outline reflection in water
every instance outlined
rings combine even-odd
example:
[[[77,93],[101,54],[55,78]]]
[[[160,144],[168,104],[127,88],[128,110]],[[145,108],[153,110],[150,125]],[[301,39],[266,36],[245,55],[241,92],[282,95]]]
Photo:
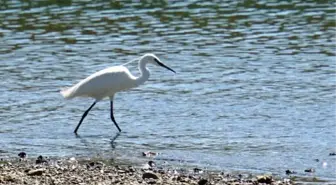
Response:
[[[95,152],[90,153],[95,155],[98,154],[98,155],[102,152],[99,150],[99,146],[98,149],[96,143],[93,142],[93,138],[96,136],[85,137],[87,136],[80,136],[80,134],[74,134],[76,138],[80,140],[80,142],[84,147],[86,149],[89,151],[93,151]],[[113,138],[112,136],[110,143],[112,150],[114,150],[116,146],[115,144],[115,140],[120,136],[120,132],[117,132]]]
[[[111,140],[110,145],[111,143],[111,148],[114,149],[115,149],[116,145],[115,147],[115,140],[119,137],[120,133],[121,132],[117,132],[117,133]]]

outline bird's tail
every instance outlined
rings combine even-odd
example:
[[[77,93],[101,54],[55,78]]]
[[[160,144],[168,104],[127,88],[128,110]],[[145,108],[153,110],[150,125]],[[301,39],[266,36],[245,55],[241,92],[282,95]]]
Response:
[[[71,99],[72,97],[73,87],[69,88],[62,88],[60,92],[62,96],[66,99]]]

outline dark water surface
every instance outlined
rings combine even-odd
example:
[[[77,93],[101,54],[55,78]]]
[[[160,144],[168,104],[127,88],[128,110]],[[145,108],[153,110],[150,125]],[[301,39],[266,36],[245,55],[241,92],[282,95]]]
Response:
[[[141,160],[141,152],[150,150],[160,153],[156,160],[211,169],[242,170],[254,172],[270,172],[283,175],[286,169],[296,170],[299,175],[315,176],[335,180],[336,158],[328,154],[336,151],[335,120],[335,1],[307,1],[303,0],[281,1],[163,1],[146,2],[130,1],[109,2],[103,1],[58,1],[0,0],[0,105],[0,156],[14,156],[22,150],[33,156],[41,155],[58,156],[100,156],[121,158],[133,161]],[[162,68],[150,66],[152,74],[150,80],[144,85],[133,90],[117,94],[115,98],[115,117],[123,131],[111,145],[111,140],[118,132],[109,118],[109,101],[104,101],[97,104],[80,128],[78,138],[72,133],[81,116],[94,100],[80,98],[68,101],[64,100],[59,93],[60,88],[68,86],[105,67],[122,64],[147,52],[153,52],[177,72],[176,76]],[[316,168],[315,174],[304,174],[305,168]],[[138,74],[135,63],[128,66],[134,74]]]

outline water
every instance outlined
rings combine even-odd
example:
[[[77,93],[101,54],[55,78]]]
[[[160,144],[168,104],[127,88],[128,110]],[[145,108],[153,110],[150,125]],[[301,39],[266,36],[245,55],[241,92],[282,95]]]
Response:
[[[312,176],[335,180],[336,158],[328,154],[336,150],[335,121],[335,16],[334,1],[241,1],[220,1],[216,2],[196,1],[157,1],[137,2],[121,1],[117,3],[81,1],[7,1],[1,0],[0,5],[0,104],[0,156],[15,156],[22,150],[33,156],[41,155],[58,156],[100,156],[136,161],[142,159],[141,151],[154,151],[160,153],[156,160],[211,169],[248,171],[260,173],[267,172],[283,175],[286,169],[296,170],[299,175]],[[77,98],[66,102],[59,94],[60,88],[74,84],[88,75],[105,67],[122,64],[147,52],[155,53],[168,65],[177,71],[176,75],[162,68],[151,66],[151,78],[146,84],[133,90],[117,94],[115,98],[115,116],[123,132],[119,135],[109,116],[109,101],[99,102],[81,126],[78,138],[72,133],[81,116],[94,100]],[[316,168],[316,174],[306,174],[302,171],[307,168]],[[128,66],[134,74],[139,74],[134,63]]]

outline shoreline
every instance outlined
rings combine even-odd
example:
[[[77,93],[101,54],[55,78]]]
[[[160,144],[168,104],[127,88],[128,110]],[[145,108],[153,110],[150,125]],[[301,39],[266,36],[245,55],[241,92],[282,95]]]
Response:
[[[0,184],[63,184],[135,184],[166,184],[170,185],[187,184],[205,185],[214,184],[220,184],[251,185],[258,184],[291,185],[295,183],[289,178],[268,175],[236,174],[228,172],[213,171],[196,168],[180,168],[160,167],[155,165],[155,162],[149,160],[147,164],[142,167],[120,162],[121,161],[108,160],[101,158],[96,158],[86,159],[82,158],[76,159],[75,157],[67,158],[45,158],[41,156],[37,158],[27,158],[1,159],[0,164]]]

